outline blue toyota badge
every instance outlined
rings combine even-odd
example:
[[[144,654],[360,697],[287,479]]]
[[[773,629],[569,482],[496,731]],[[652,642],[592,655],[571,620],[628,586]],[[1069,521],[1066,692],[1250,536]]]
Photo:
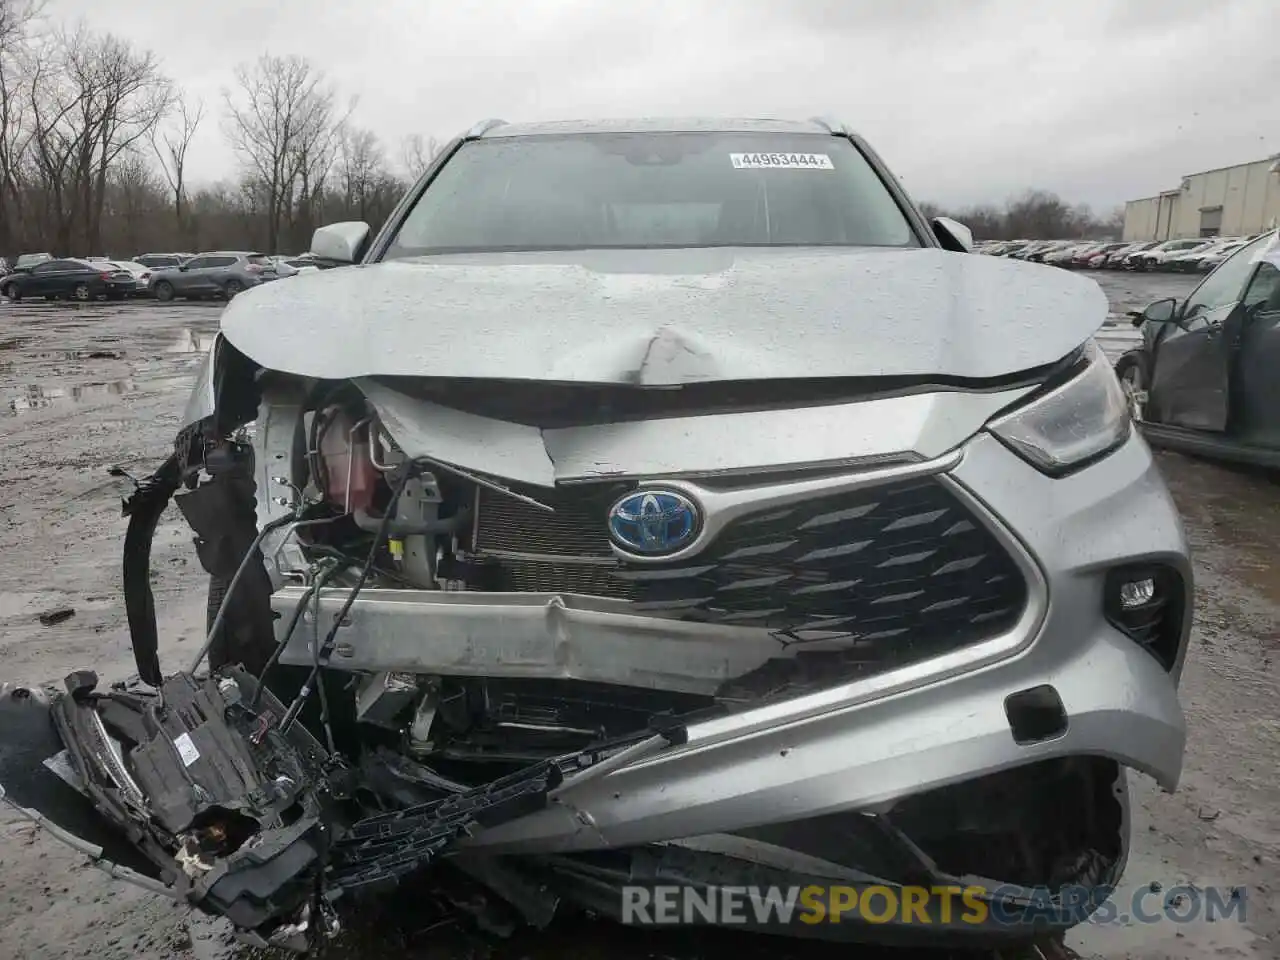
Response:
[[[681,493],[669,490],[650,489],[637,491],[621,498],[612,505],[608,517],[609,534],[612,540],[622,551],[640,556],[655,557],[673,554],[692,544],[700,529],[699,512],[693,501]]]

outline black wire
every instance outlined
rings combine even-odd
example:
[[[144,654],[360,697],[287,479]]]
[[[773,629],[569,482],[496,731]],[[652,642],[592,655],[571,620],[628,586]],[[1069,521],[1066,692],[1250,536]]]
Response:
[[[416,472],[413,464],[410,463],[394,489],[388,505],[376,531],[358,580],[349,593],[342,607],[335,616],[333,623],[325,639],[322,654],[326,659],[334,644],[336,636],[352,606],[365,585],[377,559],[377,553],[382,543],[386,538],[399,499],[409,480]]]
[[[249,704],[249,709],[256,709],[263,689],[267,673],[276,665],[313,595],[317,595],[324,585],[344,567],[340,564],[321,570],[316,579],[306,590],[295,606],[290,619],[281,637],[268,660],[257,677],[257,687]],[[353,563],[350,559],[346,558],[348,563]]]
[[[321,670],[319,647],[319,620],[321,611],[319,590],[314,593],[312,652],[313,650],[313,674],[315,675],[321,710],[320,717],[322,727],[324,731],[331,758],[335,758],[338,754],[331,727],[328,700],[323,676]]]
[[[385,539],[399,499],[408,481],[416,472],[416,465],[410,462],[398,481],[374,537],[357,581],[350,591],[342,607],[336,615],[323,644],[313,643],[315,665],[294,701],[289,707],[281,724],[282,732],[287,730],[295,720],[310,692],[311,687],[318,679],[321,667],[328,657],[335,643],[337,634],[359,594],[363,589],[374,566],[381,543]],[[316,617],[316,628],[318,636],[318,617]]]

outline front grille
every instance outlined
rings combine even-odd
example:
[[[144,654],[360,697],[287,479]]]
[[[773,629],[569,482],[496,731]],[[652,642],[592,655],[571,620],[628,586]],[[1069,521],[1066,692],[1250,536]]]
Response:
[[[598,483],[555,490],[551,497],[554,515],[486,488],[478,492],[475,550],[496,565],[499,590],[574,593],[632,600],[638,612],[771,630],[782,642],[820,650],[824,639],[871,644],[899,638],[927,655],[981,640],[1014,625],[1027,600],[1027,586],[1017,565],[1001,543],[941,481],[925,477],[812,499],[740,518],[727,525],[706,549],[680,563],[633,565],[615,559],[606,536],[607,509],[628,486]]]

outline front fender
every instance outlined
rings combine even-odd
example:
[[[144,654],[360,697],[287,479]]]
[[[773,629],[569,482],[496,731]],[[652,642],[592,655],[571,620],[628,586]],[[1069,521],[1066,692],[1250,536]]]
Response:
[[[199,368],[182,416],[182,425],[183,429],[214,415],[216,411],[217,399],[215,386],[218,357],[224,342],[223,333],[217,332]]]
[[[259,401],[257,377],[261,367],[241,353],[219,330],[201,364],[183,412],[180,435],[199,423],[207,437],[225,437],[236,428],[254,419]]]

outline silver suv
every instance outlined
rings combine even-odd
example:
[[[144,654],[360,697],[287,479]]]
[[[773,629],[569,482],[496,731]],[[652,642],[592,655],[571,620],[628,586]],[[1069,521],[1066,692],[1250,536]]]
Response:
[[[274,263],[268,256],[250,252],[220,251],[198,255],[178,266],[157,270],[152,275],[149,289],[158,300],[166,301],[181,297],[193,299],[215,297],[231,298],[248,288],[277,278],[278,274]]]
[[[272,285],[229,304],[191,396],[171,456],[126,505],[125,598],[143,690],[96,694],[82,672],[55,706],[71,754],[91,784],[123,784],[97,807],[192,901],[273,943],[293,937],[315,899],[344,906],[355,891],[383,890],[456,846],[464,870],[544,921],[564,902],[624,918],[707,912],[705,892],[755,886],[753,896],[842,883],[843,923],[821,923],[822,894],[764,928],[834,938],[998,945],[1058,932],[1090,915],[1121,873],[1128,848],[1127,767],[1176,787],[1186,737],[1177,691],[1191,619],[1191,571],[1181,523],[1112,369],[1093,341],[1109,306],[1094,280],[970,252],[969,231],[950,219],[927,220],[865,141],[837,124],[752,120],[483,124],[450,143],[377,234],[361,222],[318,229],[312,252],[341,267]],[[210,583],[207,646],[192,661],[162,665],[148,563],[152,531],[171,498],[191,525]],[[184,881],[189,849],[199,849],[199,883]],[[963,916],[945,894],[966,891]]]

